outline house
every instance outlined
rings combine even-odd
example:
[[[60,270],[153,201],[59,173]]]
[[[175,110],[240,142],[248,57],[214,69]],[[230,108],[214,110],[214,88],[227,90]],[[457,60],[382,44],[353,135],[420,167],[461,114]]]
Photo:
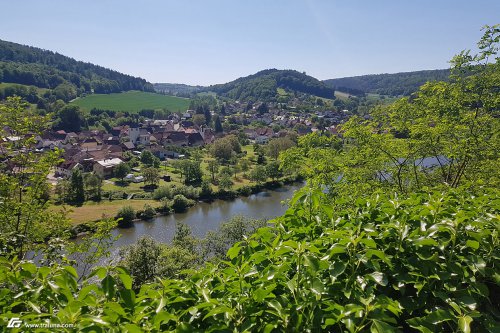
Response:
[[[100,150],[102,149],[102,145],[100,145],[98,141],[94,138],[86,138],[80,145],[82,151],[93,151]]]
[[[136,127],[131,127],[133,128],[129,128],[128,135],[131,142],[135,144],[137,141],[141,133],[140,132],[140,128]]]
[[[93,166],[93,171],[98,175],[103,178],[109,177],[112,176],[114,171],[115,167],[124,162],[119,158],[113,158],[111,159],[107,159],[96,161]]]
[[[192,133],[188,134],[188,145],[191,146],[200,146],[204,145],[204,140],[200,133],[198,132],[194,132],[196,133]]]
[[[188,146],[188,139],[187,135],[183,132],[172,132],[165,135],[164,135],[162,144],[165,145],[186,146]]]
[[[135,150],[135,146],[133,142],[130,141],[122,143],[122,148],[123,146],[124,150]]]
[[[148,134],[141,134],[139,137],[138,143],[141,145],[146,146],[150,145],[150,142],[151,136],[148,132]]]
[[[74,171],[78,169],[78,170],[83,171],[83,167],[80,163],[72,161],[64,161],[64,162],[60,164],[55,167],[55,175],[58,176],[66,178],[70,177],[73,172]]]
[[[260,135],[255,138],[255,143],[260,144],[264,144],[268,143],[269,139],[269,137],[264,135]]]

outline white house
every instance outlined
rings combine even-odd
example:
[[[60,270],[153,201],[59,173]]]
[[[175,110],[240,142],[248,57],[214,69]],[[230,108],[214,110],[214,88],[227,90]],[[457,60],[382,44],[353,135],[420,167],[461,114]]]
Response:
[[[94,172],[98,175],[103,178],[112,176],[115,167],[123,162],[121,159],[117,158],[113,158],[111,159],[106,159],[98,161],[96,161],[93,167]]]

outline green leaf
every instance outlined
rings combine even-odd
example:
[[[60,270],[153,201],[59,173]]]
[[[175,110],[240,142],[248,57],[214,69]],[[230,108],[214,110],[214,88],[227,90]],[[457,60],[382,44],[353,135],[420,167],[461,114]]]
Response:
[[[138,325],[129,323],[124,325],[127,332],[136,333],[142,333],[143,331]]]
[[[304,264],[305,266],[309,266],[312,270],[314,272],[318,271],[320,266],[320,263],[318,258],[312,255],[304,255]]]
[[[421,238],[414,240],[413,243],[418,246],[437,246],[439,245],[436,240],[435,240],[431,238],[427,238],[421,237]]]
[[[377,248],[377,244],[376,243],[373,239],[369,238],[365,238],[360,241],[360,243],[361,243],[365,244],[367,247],[372,248]]]
[[[227,253],[228,257],[232,260],[233,259],[237,256],[238,256],[239,253],[241,249],[242,248],[238,245],[240,244],[236,244],[230,248]]]
[[[73,276],[73,277],[78,278],[78,274],[75,268],[70,266],[65,266],[64,269],[66,271]]]
[[[129,274],[123,273],[122,273],[118,275],[123,284],[126,289],[131,289],[132,287],[132,278]]]
[[[385,322],[379,320],[373,319],[372,320],[372,324],[370,327],[370,332],[373,333],[383,333],[398,332],[397,328],[394,327],[390,325]]]
[[[344,262],[338,261],[331,264],[329,269],[330,271],[330,275],[334,277],[337,277],[342,274],[345,270],[347,266],[348,265]]]
[[[105,293],[107,298],[110,299],[114,297],[115,291],[115,282],[114,278],[110,275],[108,275],[101,281],[101,285]]]
[[[469,316],[463,316],[465,317],[460,317],[458,323],[459,329],[464,333],[469,333],[471,332],[470,327],[470,323],[474,320]]]
[[[162,323],[172,321],[176,322],[177,321],[177,317],[174,315],[166,311],[162,311],[157,314],[154,319],[154,325],[158,328],[160,327]]]
[[[477,250],[478,249],[480,245],[479,242],[473,240],[469,240],[466,242],[466,246],[467,246],[475,250]]]
[[[232,317],[232,315],[234,312],[234,310],[226,306],[220,306],[213,309],[206,314],[203,319],[204,320],[215,315],[223,313],[227,315],[228,317]]]
[[[155,311],[157,313],[159,313],[163,308],[166,304],[167,303],[166,298],[162,297],[160,300],[159,304]]]
[[[386,277],[383,273],[379,272],[374,272],[368,275],[369,279],[370,278],[378,284],[384,286],[386,286],[388,282],[388,281]]]

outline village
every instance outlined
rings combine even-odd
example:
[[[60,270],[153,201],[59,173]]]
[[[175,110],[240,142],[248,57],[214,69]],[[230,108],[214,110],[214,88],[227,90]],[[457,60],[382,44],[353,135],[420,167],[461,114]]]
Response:
[[[47,131],[35,138],[37,151],[53,150],[56,148],[63,151],[62,157],[64,161],[55,168],[54,177],[68,178],[75,169],[79,169],[84,172],[94,172],[100,177],[104,179],[112,177],[116,166],[124,162],[130,154],[139,155],[145,150],[149,151],[160,160],[184,158],[181,148],[198,147],[205,146],[226,135],[244,133],[245,137],[252,143],[263,145],[273,138],[283,137],[292,132],[302,135],[321,130],[334,135],[339,135],[339,125],[347,119],[348,115],[346,111],[319,111],[311,114],[306,112],[292,114],[287,110],[274,109],[262,115],[255,111],[258,106],[246,113],[237,112],[225,116],[224,126],[227,130],[222,133],[218,133],[205,125],[197,125],[191,120],[195,114],[195,110],[188,110],[180,115],[175,113],[171,114],[168,119],[162,120],[145,119],[143,123],[138,126],[125,125],[113,127],[109,133],[101,130],[87,130],[76,133],[63,130],[53,131]],[[313,118],[328,126],[319,129]],[[16,136],[6,135],[3,140],[16,140]],[[250,126],[257,123],[259,127]],[[4,128],[7,133],[10,129]]]

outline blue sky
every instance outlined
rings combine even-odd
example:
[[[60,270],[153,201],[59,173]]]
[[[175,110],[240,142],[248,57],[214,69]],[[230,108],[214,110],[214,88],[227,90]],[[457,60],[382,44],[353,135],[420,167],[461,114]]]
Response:
[[[2,0],[0,4],[0,39],[39,47],[147,79],[152,82],[169,82],[206,85],[225,82],[268,68],[295,69],[321,79],[377,73],[389,73],[427,69],[446,68],[451,57],[463,49],[473,48],[481,35],[480,29],[483,25],[500,23],[500,1],[496,0],[376,0],[322,0],[204,0],[80,1],[56,0],[48,1],[26,0],[18,1]]]

